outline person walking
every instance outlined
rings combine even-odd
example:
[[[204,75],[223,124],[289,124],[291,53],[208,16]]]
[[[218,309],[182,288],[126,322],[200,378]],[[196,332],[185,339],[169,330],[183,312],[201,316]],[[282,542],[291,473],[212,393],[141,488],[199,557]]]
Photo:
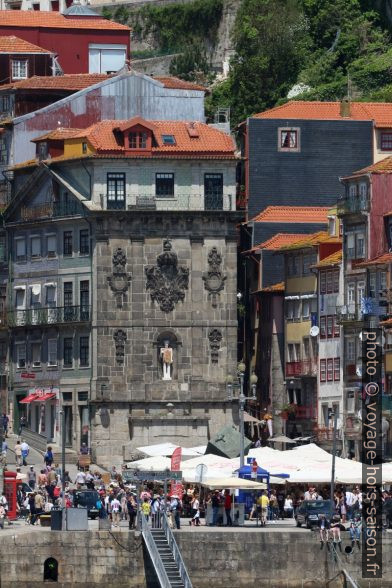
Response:
[[[174,519],[175,524],[177,529],[180,529],[180,516],[182,508],[182,505],[180,500],[178,496],[174,494],[171,498],[170,507],[171,512],[173,513]]]
[[[150,501],[147,497],[145,497],[141,505],[141,509],[142,513],[148,523],[151,510],[151,506]]]
[[[120,521],[121,505],[119,501],[115,496],[111,502],[112,523],[113,522],[114,527],[119,527]]]
[[[22,451],[20,439],[19,441],[18,439],[14,448],[15,455],[16,465],[20,467],[22,464]]]
[[[28,444],[26,441],[22,441],[21,446],[21,450],[22,460],[23,466],[27,466],[27,457],[29,453],[29,449],[30,449]]]
[[[20,418],[19,425],[19,436],[21,436],[22,435],[23,429],[26,425],[26,418],[23,414]]]
[[[48,446],[47,450],[44,456],[44,461],[47,467],[51,467],[53,463],[54,459],[53,456],[52,447],[50,446]]]
[[[2,418],[2,425],[4,433],[4,437],[7,438],[8,434],[9,418],[6,413],[3,413]]]
[[[200,526],[200,504],[197,493],[193,497],[191,504],[192,513],[192,517],[189,523],[191,525]]]
[[[37,476],[33,466],[31,465],[29,470],[27,473],[27,478],[28,484],[31,489],[31,490],[35,490]]]
[[[284,509],[285,501],[286,498],[284,492],[281,490],[279,490],[277,495],[277,499],[279,512],[279,517],[283,520],[285,517],[285,513]]]
[[[212,512],[212,526],[216,526],[218,521],[220,502],[220,497],[219,492],[217,489],[213,494],[211,498]]]
[[[4,524],[6,516],[6,511],[3,505],[0,505],[0,528],[3,529],[4,529]]]
[[[136,503],[134,497],[130,494],[127,499],[127,508],[129,520],[129,529],[131,530],[135,529],[135,523],[137,511],[136,510]]]
[[[226,526],[233,526],[231,515],[232,499],[230,492],[227,488],[225,491],[224,498],[224,508],[226,516]]]

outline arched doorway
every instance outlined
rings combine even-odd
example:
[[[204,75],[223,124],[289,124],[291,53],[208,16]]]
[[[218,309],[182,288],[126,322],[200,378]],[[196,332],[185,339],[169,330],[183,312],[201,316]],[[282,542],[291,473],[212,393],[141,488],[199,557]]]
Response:
[[[58,563],[56,559],[50,557],[50,558],[46,559],[44,563],[44,581],[49,582],[57,582],[58,580]]]

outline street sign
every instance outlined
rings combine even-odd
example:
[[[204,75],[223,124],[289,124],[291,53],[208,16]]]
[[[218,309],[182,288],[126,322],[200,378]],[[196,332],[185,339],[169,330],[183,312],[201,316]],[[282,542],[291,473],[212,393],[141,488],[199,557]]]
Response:
[[[36,375],[35,373],[23,372],[21,374],[21,378],[24,379],[35,379]]]
[[[161,481],[168,480],[182,480],[182,471],[178,471],[172,472],[170,470],[158,471],[148,471],[130,470],[126,470],[122,472],[122,476],[123,480],[129,482],[152,481],[157,480]]]

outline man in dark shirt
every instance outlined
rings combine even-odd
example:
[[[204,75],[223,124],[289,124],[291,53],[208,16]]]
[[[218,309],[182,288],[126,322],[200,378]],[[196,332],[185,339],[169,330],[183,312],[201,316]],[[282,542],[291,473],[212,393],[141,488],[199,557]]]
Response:
[[[213,526],[217,525],[218,517],[219,513],[220,499],[219,491],[217,489],[212,496],[211,498],[212,512],[213,513],[212,520],[212,526]]]

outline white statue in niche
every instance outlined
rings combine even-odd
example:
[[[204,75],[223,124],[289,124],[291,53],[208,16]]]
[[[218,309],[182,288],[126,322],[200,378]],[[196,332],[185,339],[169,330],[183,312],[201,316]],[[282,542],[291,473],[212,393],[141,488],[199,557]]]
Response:
[[[165,339],[164,346],[160,350],[160,356],[162,361],[163,375],[162,380],[168,381],[172,379],[171,374],[172,367],[173,361],[173,349],[169,345],[169,341]]]

